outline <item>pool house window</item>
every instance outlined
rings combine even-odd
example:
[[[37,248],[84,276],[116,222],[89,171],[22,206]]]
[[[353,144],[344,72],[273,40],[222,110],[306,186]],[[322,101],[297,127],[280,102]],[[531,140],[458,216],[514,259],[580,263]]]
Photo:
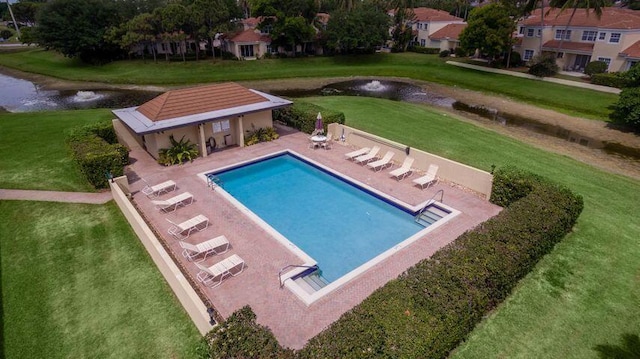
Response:
[[[212,124],[213,133],[228,132],[230,129],[230,124],[229,120],[224,120],[220,121],[214,122]]]
[[[573,30],[562,30],[558,29],[555,33],[555,39],[558,40],[562,40],[562,39],[566,40],[570,40],[571,36],[571,31]]]
[[[597,31],[583,31],[582,36],[582,41],[593,42],[595,42],[597,34]]]

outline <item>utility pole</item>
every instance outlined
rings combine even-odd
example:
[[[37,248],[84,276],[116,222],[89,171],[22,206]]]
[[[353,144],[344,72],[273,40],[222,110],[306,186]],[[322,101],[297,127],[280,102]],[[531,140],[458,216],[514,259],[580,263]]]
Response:
[[[9,0],[6,0],[7,5],[12,19],[13,21],[14,26],[17,33],[17,38],[19,39],[21,35],[20,32],[18,25],[16,21],[10,5],[9,2]]]

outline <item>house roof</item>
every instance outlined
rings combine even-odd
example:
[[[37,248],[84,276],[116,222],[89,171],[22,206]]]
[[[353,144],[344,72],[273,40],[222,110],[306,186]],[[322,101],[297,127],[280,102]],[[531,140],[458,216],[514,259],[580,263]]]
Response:
[[[262,17],[251,17],[243,19],[242,18],[241,22],[245,27],[246,28],[254,28],[262,21]]]
[[[603,8],[602,16],[599,20],[593,12],[587,12],[586,9],[578,9],[571,20],[570,27],[593,27],[605,29],[640,29],[640,11],[611,7]],[[561,13],[559,9],[553,9],[547,14],[545,10],[544,19],[544,26],[565,26],[571,16],[572,10],[568,9]],[[540,17],[541,11],[537,8],[531,15],[521,22],[521,25],[530,26],[540,26]]]
[[[271,38],[268,35],[262,34],[260,32],[253,29],[247,29],[237,34],[230,39],[230,41],[237,42],[267,42],[267,43],[271,42]]]
[[[422,22],[447,21],[461,22],[465,20],[464,19],[451,15],[448,12],[424,7],[420,7],[418,8],[414,8],[413,10],[415,14],[415,20]]]
[[[620,54],[621,55],[628,58],[640,58],[640,41],[638,41],[633,44],[622,51]]]
[[[114,110],[112,112],[138,134],[145,134],[178,127],[238,116],[249,113],[285,107],[293,102],[254,90],[248,89],[236,83],[222,83],[169,91],[137,107]]]
[[[587,53],[591,54],[594,47],[594,43],[573,42],[567,41],[563,41],[560,50],[563,51],[582,53]],[[543,50],[549,50],[554,51],[558,49],[560,45],[561,40],[550,40],[543,44]]]
[[[466,28],[467,24],[448,24],[441,29],[430,35],[429,38],[434,40],[449,39],[458,40],[460,34],[464,28]]]

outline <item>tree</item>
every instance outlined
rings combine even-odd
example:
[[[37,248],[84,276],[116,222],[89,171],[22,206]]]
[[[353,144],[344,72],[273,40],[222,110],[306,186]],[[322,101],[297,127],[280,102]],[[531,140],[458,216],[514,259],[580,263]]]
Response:
[[[302,45],[304,53],[304,47],[308,42],[312,41],[316,33],[312,25],[318,11],[316,0],[253,0],[251,5],[254,16],[262,16],[263,20],[259,26],[262,28],[271,27],[272,44],[277,45],[284,46],[291,49],[295,53],[298,45]]]
[[[508,12],[505,7],[498,3],[494,3],[472,10],[467,26],[460,35],[460,46],[472,54],[478,48],[482,54],[488,56],[491,61],[506,51],[510,50],[512,42],[512,33],[515,28],[515,24],[510,17]]]
[[[72,58],[77,57],[86,62],[103,62],[112,60],[121,54],[120,48],[114,44],[107,41],[105,35],[108,29],[119,24],[116,5],[114,1],[104,0],[53,0],[44,5],[36,18],[38,25],[35,36],[41,46],[58,51],[64,55]]]
[[[624,88],[620,94],[619,100],[612,106],[613,110],[609,117],[615,122],[629,127],[635,131],[640,132],[640,87],[627,87],[629,88]]]
[[[342,10],[333,13],[327,25],[326,35],[327,37],[327,45],[331,50],[342,53],[347,53],[362,52],[369,53],[374,51],[376,46],[381,46],[388,38],[388,29],[390,20],[387,14],[382,10],[367,6],[359,6],[349,12]]]
[[[22,24],[34,25],[36,21],[36,15],[38,11],[43,4],[42,2],[26,1],[21,1],[11,6],[17,21]]]
[[[198,38],[202,38],[208,40],[213,58],[215,58],[215,50],[214,46],[215,36],[219,33],[225,32],[231,30],[233,26],[231,21],[235,14],[239,11],[231,7],[222,0],[195,0],[191,6],[193,18],[199,23],[196,33]]]
[[[393,0],[389,2],[388,6],[394,9],[393,24],[392,37],[394,51],[405,52],[413,37],[413,31],[411,23],[415,20],[415,14],[413,11],[413,3],[409,0]]]

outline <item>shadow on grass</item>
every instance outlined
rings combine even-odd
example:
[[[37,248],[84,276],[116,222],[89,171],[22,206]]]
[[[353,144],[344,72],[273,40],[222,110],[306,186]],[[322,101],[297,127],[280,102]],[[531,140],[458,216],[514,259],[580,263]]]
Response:
[[[599,358],[604,359],[635,359],[640,358],[640,337],[636,334],[622,334],[622,344],[618,345],[603,344],[597,345],[593,348],[599,354]]]

